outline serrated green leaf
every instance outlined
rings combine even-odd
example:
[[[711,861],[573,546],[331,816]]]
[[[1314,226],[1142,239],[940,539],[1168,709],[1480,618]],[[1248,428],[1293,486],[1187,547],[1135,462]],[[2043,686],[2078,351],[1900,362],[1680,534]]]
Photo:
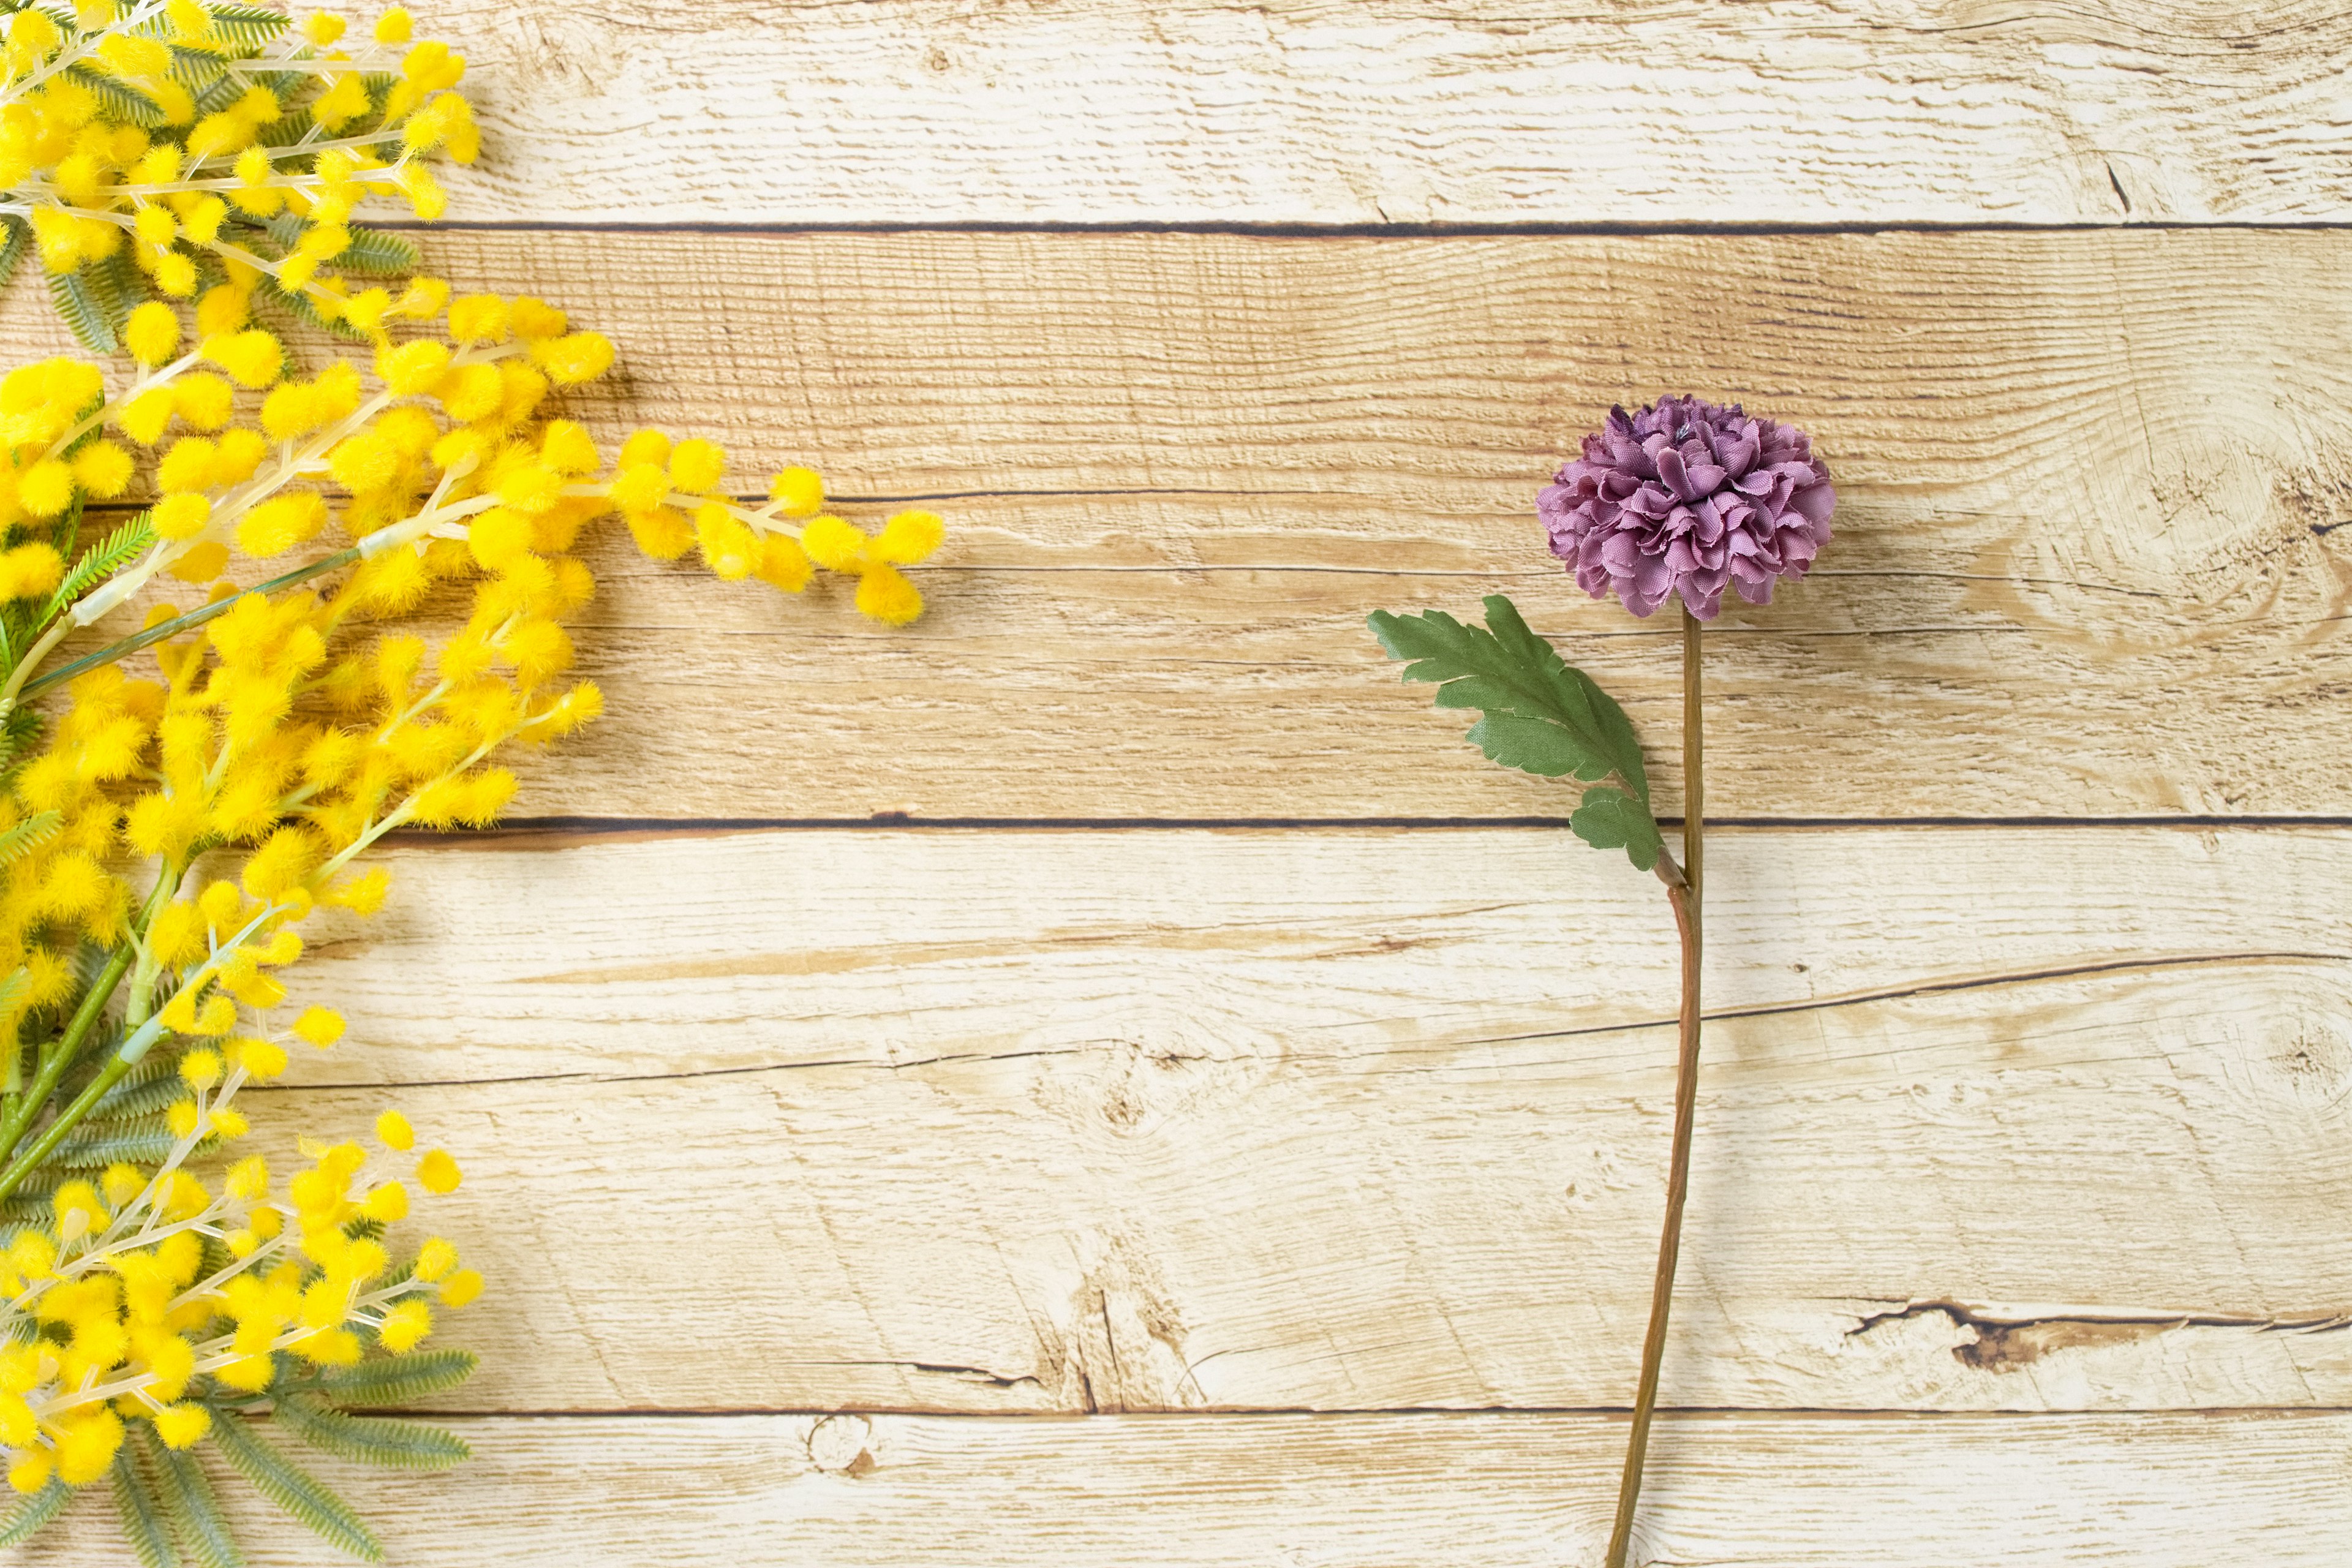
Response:
[[[1571,829],[1591,845],[1601,848],[1623,847],[1635,868],[1645,871],[1654,869],[1664,848],[1661,834],[1650,811],[1622,791],[1605,786],[1588,790],[1570,819]]]
[[[158,1116],[108,1122],[104,1132],[83,1127],[66,1136],[43,1163],[44,1168],[60,1171],[99,1170],[119,1162],[150,1166],[163,1160],[177,1141]]]
[[[72,1496],[72,1488],[53,1479],[42,1490],[24,1499],[0,1517],[0,1548],[15,1546],[32,1538],[62,1510]]]
[[[401,1405],[460,1385],[474,1373],[478,1360],[472,1352],[457,1349],[443,1349],[364,1361],[347,1367],[328,1369],[317,1378],[317,1387],[337,1405],[358,1406]]]
[[[225,1520],[209,1480],[192,1450],[175,1450],[149,1443],[145,1434],[133,1426],[129,1439],[140,1444],[143,1456],[151,1460],[157,1495],[182,1549],[201,1568],[244,1568],[244,1561]],[[217,1433],[226,1418],[217,1411],[214,1428]]]
[[[275,1417],[300,1440],[324,1453],[383,1468],[408,1470],[441,1470],[470,1458],[469,1447],[452,1432],[422,1423],[384,1417],[353,1415],[299,1395],[278,1402]]]
[[[307,294],[284,289],[275,278],[265,274],[261,279],[257,291],[259,297],[309,326],[353,341],[368,341],[366,336],[341,321],[328,321]]]
[[[106,1094],[86,1117],[84,1125],[103,1124],[120,1131],[122,1125],[141,1119],[155,1117],[177,1100],[187,1098],[187,1090],[177,1078],[175,1058],[156,1051],[140,1064],[143,1068],[152,1060],[164,1068],[162,1074],[134,1084],[127,1077]]]
[[[368,1562],[382,1562],[384,1549],[352,1508],[331,1489],[249,1428],[243,1417],[225,1409],[216,1411],[213,1436],[227,1458],[265,1498],[339,1549]]]
[[[278,120],[257,129],[256,141],[264,147],[279,148],[299,144],[311,133],[313,121],[312,107],[307,103],[286,106]],[[280,169],[291,166],[289,160],[277,162]],[[286,95],[285,89],[278,89],[282,100]]]
[[[132,124],[150,129],[163,125],[167,118],[162,106],[149,95],[125,82],[83,64],[68,65],[64,74],[89,89],[113,115]]]
[[[142,1471],[132,1444],[126,1441],[117,1453],[111,1479],[118,1516],[124,1535],[143,1568],[178,1568],[179,1555],[173,1543],[170,1526],[161,1500]]]
[[[125,249],[118,249],[89,268],[94,295],[108,312],[110,326],[117,339],[122,339],[131,311],[148,298],[148,284]],[[84,433],[68,450],[76,450],[99,434],[95,429]],[[95,404],[79,412],[85,416],[100,405]]]
[[[38,1187],[28,1185],[0,1200],[0,1224],[18,1227],[0,1233],[0,1249],[4,1249],[22,1228],[46,1228],[52,1218],[55,1186]]]
[[[222,77],[194,95],[194,114],[199,118],[223,110],[241,96],[247,83],[247,79],[238,73],[225,73]],[[266,135],[270,127],[262,127],[262,134]]]
[[[31,228],[27,220],[14,215],[0,216],[0,229],[5,229],[5,237],[0,237],[0,287],[11,279],[31,240]]]
[[[201,91],[223,79],[226,72],[225,56],[209,50],[174,44],[169,46],[171,56],[171,73],[173,79],[194,94]]]
[[[348,227],[350,245],[333,259],[332,266],[345,272],[371,276],[404,276],[412,274],[421,266],[421,255],[416,245],[403,235],[352,226]]]
[[[290,24],[290,14],[234,5],[207,5],[205,8],[212,18],[212,34],[216,38],[242,48],[257,48],[276,38]]]
[[[28,704],[21,703],[0,721],[0,790],[11,787],[18,774],[28,761],[32,745],[41,733],[42,724],[38,711]]]
[[[48,272],[47,277],[53,304],[81,346],[96,355],[112,354],[117,344],[109,317],[80,270],[61,273]]]
[[[1469,626],[1437,610],[1407,617],[1374,611],[1368,625],[1391,657],[1408,661],[1403,679],[1437,683],[1436,706],[1481,711],[1466,737],[1493,761],[1542,777],[1570,777],[1589,785],[1570,822],[1573,831],[1599,848],[1622,848],[1638,869],[1654,869],[1663,847],[1649,805],[1649,790],[1638,740],[1622,708],[1586,675],[1565,663],[1549,643],[1530,630],[1507,596],[1487,596],[1486,627]]]
[[[88,592],[143,552],[155,540],[148,512],[144,512],[120,525],[103,540],[86,550],[54,591],[40,618],[45,625]]]
[[[45,845],[58,835],[63,820],[58,812],[51,810],[37,813],[0,834],[0,865],[5,865]]]

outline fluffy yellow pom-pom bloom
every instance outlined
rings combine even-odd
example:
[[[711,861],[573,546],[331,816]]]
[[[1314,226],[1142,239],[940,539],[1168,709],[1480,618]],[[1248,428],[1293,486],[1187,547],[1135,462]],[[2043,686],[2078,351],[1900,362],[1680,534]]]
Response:
[[[205,340],[204,353],[239,384],[253,390],[269,386],[278,379],[284,365],[284,351],[275,336],[258,328],[217,335]]]
[[[777,473],[771,481],[769,495],[783,515],[795,519],[811,516],[822,507],[824,499],[824,481],[816,469],[801,466],[792,466]]]
[[[801,543],[807,555],[818,564],[838,572],[856,572],[863,568],[867,538],[861,531],[837,517],[827,514],[812,519],[803,529]]]
[[[154,1414],[153,1422],[158,1436],[168,1448],[184,1451],[209,1433],[213,1417],[207,1406],[194,1403],[174,1404]]]
[[[63,574],[63,559],[52,545],[37,542],[18,545],[0,554],[0,599],[33,598],[53,593]]]
[[[919,590],[893,567],[882,564],[862,574],[855,601],[859,613],[886,625],[901,626],[919,618],[924,604]]]
[[[125,343],[138,362],[152,368],[170,361],[180,342],[181,327],[176,310],[158,301],[148,301],[131,311],[125,326]]]
[[[345,1028],[344,1021],[339,1014],[324,1007],[314,1006],[305,1009],[294,1025],[294,1033],[307,1042],[320,1048],[331,1047],[341,1037]]]
[[[201,494],[183,493],[167,497],[150,512],[150,521],[159,536],[168,540],[185,540],[200,534],[210,521],[212,510],[210,501]]]
[[[239,521],[236,531],[238,549],[247,556],[261,559],[277,555],[316,536],[326,523],[328,514],[325,500],[316,493],[305,491],[278,496],[253,508]]]
[[[911,510],[893,514],[874,542],[873,553],[880,561],[900,564],[911,564],[925,560],[939,548],[944,538],[944,525],[939,515],[926,510]]]
[[[420,1161],[417,1173],[419,1181],[428,1192],[443,1195],[457,1189],[463,1178],[455,1159],[445,1151],[436,1149],[427,1152]]]
[[[530,359],[559,385],[574,385],[604,374],[614,363],[614,352],[611,342],[597,332],[583,331],[533,342]]]

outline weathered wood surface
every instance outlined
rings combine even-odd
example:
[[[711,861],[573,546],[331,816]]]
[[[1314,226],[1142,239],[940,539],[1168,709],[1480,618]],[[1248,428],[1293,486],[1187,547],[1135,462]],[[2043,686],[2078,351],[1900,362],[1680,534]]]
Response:
[[[500,1288],[460,1329],[487,1358],[470,1408],[1127,1410],[1195,1408],[1591,1407],[1625,1403],[1649,1284],[1671,1085],[1672,935],[1655,882],[1549,832],[916,833],[836,830],[397,853],[398,900],[365,935],[321,944],[305,994],[350,1004],[354,1039],[266,1098],[264,1126],[362,1126],[388,1093],[471,1172],[433,1223],[466,1238]],[[1669,1405],[2016,1410],[2352,1404],[2352,1256],[2334,1221],[2352,1193],[2340,1156],[2352,1113],[2351,948],[2328,893],[2352,874],[2352,835],[2336,832],[1861,830],[1727,833],[1711,856],[1714,1001],[1685,1268],[1664,1395]]]
[[[1608,404],[1685,388],[1740,398],[1813,429],[1840,479],[1839,540],[1815,579],[1710,637],[1711,809],[1746,820],[1992,818],[2010,826],[1724,830],[1710,858],[1709,1031],[1694,1204],[1638,1560],[1677,1564],[2339,1564],[2352,1556],[2352,1257],[2343,1237],[2352,1062],[2346,829],[2096,827],[2095,817],[2352,818],[2345,639],[2352,543],[2351,117],[2352,16],[2319,2],[2027,8],[1968,0],[1597,0],[1570,15],[1392,1],[983,8],[909,0],[579,11],[470,0],[421,19],[472,56],[490,145],[429,254],[460,286],[541,291],[620,342],[623,374],[576,405],[603,436],[647,421],[722,436],[751,472],[812,458],[867,513],[919,496],[954,522],[923,624],[898,634],[606,550],[581,647],[614,714],[528,776],[525,813],[611,818],[1235,819],[1265,830],[551,834],[396,846],[402,897],[376,926],[328,936],[297,975],[353,1014],[354,1042],[253,1099],[261,1142],[364,1123],[389,1096],[465,1161],[468,1184],[429,1212],[492,1279],[443,1333],[486,1354],[452,1408],[482,1457],[446,1478],[335,1474],[410,1563],[1563,1563],[1598,1561],[1647,1289],[1666,1134],[1672,951],[1655,886],[1549,830],[1284,827],[1302,820],[1556,816],[1559,792],[1486,766],[1370,647],[1366,609],[1467,608],[1500,588],[1621,693],[1664,760],[1677,740],[1671,637],[1579,600],[1540,551],[1531,492]],[[704,233],[691,226],[1273,226],[1284,234]],[[317,1562],[318,1547],[229,1486],[257,1563]],[[33,288],[0,302],[0,354],[64,348]],[[1342,237],[1302,229],[1615,225],[1633,232]],[[33,1561],[118,1562],[100,1507]]]
[[[1817,224],[1905,222],[2031,224],[2341,220],[2352,207],[2352,131],[2343,110],[2352,20],[2326,0],[2256,7],[2194,0],[2125,0],[2059,10],[1958,0],[1790,0],[1768,6],[1645,0],[1553,6],[1353,0],[973,6],[936,0],[705,6],[659,0],[584,8],[472,0],[434,8],[429,26],[469,56],[489,138],[484,170],[457,185],[456,213],[473,219],[746,224],[1044,222]]]
[[[525,788],[524,813],[679,817],[1251,817],[1542,815],[1565,810],[1559,788],[1491,768],[1396,678],[1361,627],[1368,608],[1470,610],[1499,588],[1620,692],[1654,748],[1675,748],[1679,689],[1673,636],[1584,600],[1545,554],[1531,498],[1553,462],[1615,399],[1690,385],[1748,399],[1812,428],[1840,479],[1838,539],[1821,571],[1766,612],[1734,610],[1709,640],[1711,806],[1738,818],[2352,814],[2346,607],[2351,571],[2352,238],[2242,232],[1285,241],[1214,236],[439,236],[438,263],[473,284],[545,290],[619,340],[626,373],[579,404],[606,433],[646,420],[725,437],[749,475],[813,457],[848,496],[936,498],[956,531],[927,584],[932,614],[903,634],[856,624],[836,587],[800,604],[608,550],[604,589],[579,639],[614,715]],[[0,344],[19,351],[61,341],[43,302],[18,289],[0,313]],[[1675,810],[1674,767],[1659,768],[1662,808]]]
[[[1598,1562],[1624,1425],[1598,1415],[1484,1414],[1444,1416],[1203,1416],[1056,1421],[856,1415],[461,1420],[477,1459],[442,1478],[354,1477],[351,1489],[386,1535],[394,1563],[697,1568],[714,1563],[1027,1568],[1040,1561],[1133,1565],[1549,1568]],[[1942,1568],[1990,1560],[2040,1568],[2197,1568],[2260,1562],[2267,1568],[2337,1568],[2352,1552],[2352,1519],[2341,1503],[2352,1416],[2334,1413],[1998,1419],[1667,1415],[1659,1423],[1634,1561],[1656,1565],[1764,1563],[1799,1568]],[[256,1568],[311,1568],[320,1549],[223,1469],[216,1484]],[[90,1497],[37,1559],[61,1568],[121,1563],[102,1500]]]

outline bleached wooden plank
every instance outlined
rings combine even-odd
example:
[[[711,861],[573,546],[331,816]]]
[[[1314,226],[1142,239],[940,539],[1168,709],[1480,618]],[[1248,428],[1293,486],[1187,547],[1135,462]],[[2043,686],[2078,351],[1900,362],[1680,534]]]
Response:
[[[1711,803],[1726,816],[2347,814],[2345,605],[2352,461],[2352,236],[2174,234],[1274,241],[1211,236],[441,236],[435,260],[469,284],[545,290],[619,339],[626,374],[578,405],[605,433],[649,420],[723,435],[749,474],[814,457],[852,497],[938,497],[956,532],[927,584],[932,615],[903,634],[855,625],[837,591],[804,605],[614,552],[581,639],[585,668],[608,684],[613,717],[526,788],[524,812],[694,817],[1040,816],[1212,818],[1559,814],[1559,789],[1492,769],[1394,676],[1361,628],[1370,607],[1468,609],[1500,587],[1616,689],[1662,756],[1675,748],[1679,688],[1672,634],[1581,599],[1544,552],[1531,498],[1553,463],[1614,399],[1690,386],[1743,398],[1812,427],[1840,479],[1839,534],[1819,574],[1767,612],[1736,610],[1710,641]],[[16,289],[0,310],[0,346],[17,353],[64,342],[36,290]]]
[[[355,1040],[259,1101],[269,1138],[362,1126],[388,1095],[467,1163],[469,1184],[435,1220],[482,1258],[496,1289],[459,1327],[488,1357],[475,1407],[1102,1409],[1622,1405],[1649,1290],[1669,1110],[1671,937],[1654,883],[1550,833],[787,833],[394,857],[402,892],[376,936],[322,947],[297,999],[350,1003]],[[1683,1406],[2071,1409],[2352,1403],[2342,1147],[2352,1106],[2351,955],[2332,910],[2352,834],[2085,831],[1727,833],[1710,856],[1712,997],[1695,1189],[1664,1400]]]
[[[317,1058],[311,1082],[362,1083],[577,1075],[633,1077],[1068,1050],[1116,1041],[1153,1056],[1406,1053],[1669,1022],[1677,998],[1675,932],[1660,884],[1558,830],[830,830],[413,837],[375,858],[394,874],[394,898],[373,921],[321,914],[300,970],[306,987],[344,1009],[370,1048]],[[2334,893],[2352,879],[2352,832],[2321,829],[2084,828],[2064,830],[1719,829],[1709,837],[1706,1002],[1712,1013],[1787,1012],[2081,972],[2343,959],[2352,949]]]
[[[1043,1559],[1083,1568],[1182,1563],[1201,1568],[1300,1564],[1556,1568],[1600,1562],[1623,1434],[1622,1420],[1591,1415],[1103,1417],[1074,1421],[945,1419],[887,1415],[470,1419],[457,1423],[478,1457],[457,1472],[424,1477],[332,1471],[386,1536],[391,1560],[415,1568],[572,1563],[587,1568],[698,1568],[714,1561],[1024,1568]],[[1635,1563],[1946,1568],[1956,1563],[2178,1568],[2257,1562],[2278,1568],[2338,1568],[2352,1548],[2341,1492],[2352,1418],[2336,1413],[1998,1419],[1664,1415],[1655,1430]],[[318,1545],[224,1471],[218,1487],[255,1568],[317,1563]],[[64,1568],[121,1561],[104,1503],[82,1500],[37,1559]]]
[[[2352,37],[2340,6],[2305,0],[2247,16],[2181,0],[1990,12],[1968,0],[1792,0],[1766,8],[1616,0],[1570,8],[1306,0],[981,8],[928,0],[709,7],[656,0],[584,10],[473,0],[436,8],[430,25],[473,58],[490,153],[457,187],[460,216],[512,221],[796,223],[1074,222],[1823,224],[2342,220],[2352,203],[2352,159],[2340,83]]]

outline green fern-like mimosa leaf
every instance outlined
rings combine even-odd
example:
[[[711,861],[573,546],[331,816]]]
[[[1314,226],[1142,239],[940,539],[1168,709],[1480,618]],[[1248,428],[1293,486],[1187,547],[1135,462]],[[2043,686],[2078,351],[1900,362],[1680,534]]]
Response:
[[[274,1417],[307,1445],[328,1454],[383,1468],[408,1470],[441,1470],[471,1457],[468,1446],[453,1433],[423,1423],[383,1417],[356,1416],[298,1395],[278,1402]]]
[[[383,1561],[382,1544],[349,1504],[254,1431],[243,1416],[226,1409],[216,1409],[212,1436],[231,1464],[269,1501],[339,1549],[370,1563]]]

